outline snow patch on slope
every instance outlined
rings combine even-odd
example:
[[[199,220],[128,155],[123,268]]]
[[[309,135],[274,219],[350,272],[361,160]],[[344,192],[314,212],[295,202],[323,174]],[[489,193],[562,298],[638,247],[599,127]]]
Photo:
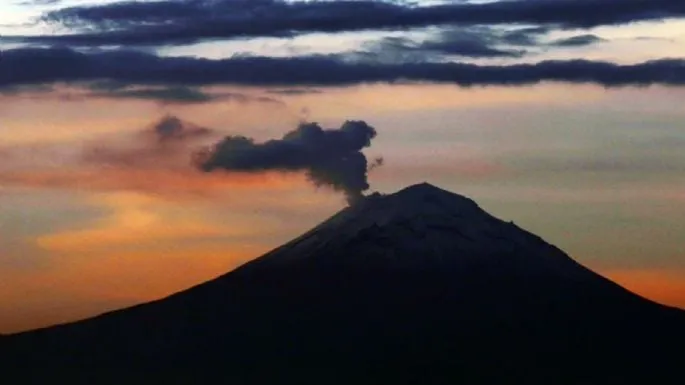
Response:
[[[469,198],[440,189],[427,183],[422,183],[408,187],[396,193],[384,196],[370,196],[357,204],[346,208],[306,233],[254,262],[259,265],[267,265],[295,263],[312,258],[326,258],[326,262],[347,265],[366,265],[415,268],[419,267],[452,268],[466,266],[475,261],[511,266],[520,271],[534,273],[551,273],[567,277],[584,277],[588,271],[576,263],[560,250],[512,223],[505,222],[487,213]]]

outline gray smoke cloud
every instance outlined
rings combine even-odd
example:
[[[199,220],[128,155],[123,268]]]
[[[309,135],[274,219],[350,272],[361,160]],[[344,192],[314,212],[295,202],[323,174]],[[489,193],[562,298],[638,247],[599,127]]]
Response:
[[[81,160],[87,164],[112,166],[120,168],[151,169],[166,168],[180,165],[187,167],[187,158],[197,146],[212,142],[218,137],[213,130],[190,123],[172,115],[166,115],[149,126],[133,135],[116,138],[100,138],[86,144],[81,155]]]
[[[369,188],[367,174],[369,170],[382,164],[382,158],[378,158],[370,163],[361,150],[370,146],[372,140],[377,134],[375,129],[363,121],[347,121],[337,129],[325,129],[316,123],[302,123],[294,130],[285,134],[281,139],[270,140],[262,143],[256,143],[254,139],[243,136],[228,136],[213,146],[196,154],[194,161],[199,168],[207,172],[219,169],[238,172],[253,172],[276,171],[289,172],[304,171],[311,182],[317,186],[325,186],[344,193],[350,205],[363,197],[363,192]]]
[[[152,126],[151,130],[149,132],[153,134],[159,142],[180,141],[193,138],[203,137],[213,133],[210,129],[194,125],[183,121],[177,117],[172,115],[166,115]]]

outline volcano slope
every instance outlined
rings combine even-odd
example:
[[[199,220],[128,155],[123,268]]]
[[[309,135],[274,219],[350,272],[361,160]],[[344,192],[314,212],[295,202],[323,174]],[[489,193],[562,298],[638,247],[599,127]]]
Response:
[[[536,236],[486,213],[472,200],[424,183],[384,196],[373,196],[345,209],[298,238],[218,278],[160,300],[80,321],[0,338],[0,367],[3,384],[243,384],[355,384],[547,384],[680,384],[685,346],[685,312],[641,298],[574,262],[565,253]]]

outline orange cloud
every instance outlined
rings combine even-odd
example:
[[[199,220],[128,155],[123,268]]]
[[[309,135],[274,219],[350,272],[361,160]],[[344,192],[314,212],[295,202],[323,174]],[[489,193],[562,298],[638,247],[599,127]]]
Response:
[[[0,184],[9,187],[52,188],[81,191],[104,192],[129,191],[144,193],[173,198],[195,198],[212,196],[222,192],[249,189],[262,188],[274,191],[295,188],[304,182],[304,177],[297,175],[285,175],[272,173],[254,174],[220,172],[211,174],[205,174],[188,167],[184,169],[137,169],[116,167],[60,169],[0,172]]]
[[[199,223],[186,223],[160,224],[161,220],[149,213],[141,212],[126,212],[123,223],[115,223],[99,228],[78,230],[42,236],[37,239],[37,244],[46,250],[68,252],[82,250],[97,250],[120,246],[144,246],[148,244],[166,241],[174,241],[179,242],[190,239],[203,239],[224,236],[246,236],[250,234],[248,230],[239,228],[225,229]]]
[[[119,249],[128,252],[167,244],[178,244],[184,242],[218,239],[231,240],[245,240],[251,237],[264,236],[275,231],[274,227],[256,217],[248,221],[243,220],[240,224],[227,220],[218,224],[194,214],[190,207],[182,207],[144,195],[133,193],[118,193],[95,196],[92,203],[106,207],[110,213],[95,223],[85,224],[83,228],[48,234],[36,238],[37,245],[46,250],[65,253]]]

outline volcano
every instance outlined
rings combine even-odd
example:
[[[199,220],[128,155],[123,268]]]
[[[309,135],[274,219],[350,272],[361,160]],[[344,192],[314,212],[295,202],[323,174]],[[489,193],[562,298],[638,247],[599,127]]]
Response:
[[[222,276],[157,301],[58,326],[0,337],[0,374],[3,384],[279,384],[527,384],[680,384],[685,343],[685,311],[647,301],[578,264],[559,249],[513,224],[493,217],[468,198],[422,183],[386,196],[373,195],[340,212],[298,238]]]

